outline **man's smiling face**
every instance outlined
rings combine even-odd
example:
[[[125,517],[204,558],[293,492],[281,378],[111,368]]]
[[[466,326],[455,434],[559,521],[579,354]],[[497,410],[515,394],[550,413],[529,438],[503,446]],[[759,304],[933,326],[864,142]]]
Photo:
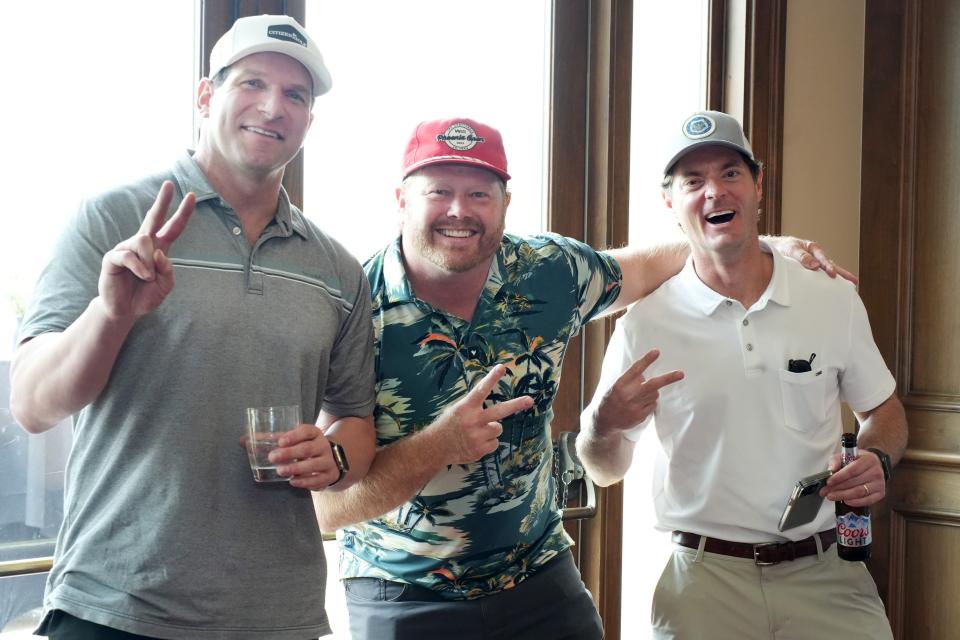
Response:
[[[228,166],[245,173],[271,173],[283,168],[300,150],[312,120],[312,80],[305,67],[293,58],[279,53],[265,52],[244,57],[231,66],[222,85],[214,89],[211,83],[202,84],[199,102],[201,116],[207,120],[204,125],[212,151],[226,161]]]
[[[502,239],[509,196],[499,178],[490,171],[461,165],[441,164],[423,168],[407,178],[398,193],[398,202],[400,207],[404,254],[409,263],[429,263],[434,267],[447,272],[462,273],[475,268],[486,270]]]
[[[725,253],[741,249],[749,243],[756,244],[758,234],[756,217],[761,196],[762,173],[754,180],[749,167],[740,153],[722,146],[708,145],[696,149],[682,157],[673,169],[671,186],[664,193],[665,202],[674,212],[695,253]]]

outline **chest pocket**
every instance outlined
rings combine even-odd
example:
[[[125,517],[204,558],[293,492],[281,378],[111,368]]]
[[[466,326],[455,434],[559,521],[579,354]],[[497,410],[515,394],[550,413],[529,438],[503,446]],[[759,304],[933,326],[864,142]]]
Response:
[[[810,431],[820,426],[825,421],[826,391],[826,383],[827,377],[823,369],[813,371],[797,373],[783,370],[779,371],[780,384],[783,408],[784,420],[788,427],[802,431]]]

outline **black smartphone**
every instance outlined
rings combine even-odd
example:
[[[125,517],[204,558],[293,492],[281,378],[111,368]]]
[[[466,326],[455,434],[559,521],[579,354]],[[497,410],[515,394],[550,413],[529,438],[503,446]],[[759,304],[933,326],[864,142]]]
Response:
[[[824,498],[820,495],[820,491],[826,484],[827,479],[832,475],[832,471],[826,470],[801,479],[797,482],[786,505],[778,525],[778,530],[783,531],[809,523],[816,517],[820,510]]]

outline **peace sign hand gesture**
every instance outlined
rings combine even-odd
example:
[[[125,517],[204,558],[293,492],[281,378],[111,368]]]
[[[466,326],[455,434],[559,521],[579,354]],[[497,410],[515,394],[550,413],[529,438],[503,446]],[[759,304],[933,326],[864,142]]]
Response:
[[[644,422],[655,410],[661,388],[683,379],[683,371],[675,370],[650,378],[645,377],[646,369],[661,355],[658,349],[652,349],[638,360],[606,391],[597,410],[597,430],[607,434],[627,431]]]
[[[461,399],[449,408],[433,423],[433,427],[444,434],[443,441],[444,459],[447,464],[464,464],[475,461],[496,450],[499,445],[499,437],[502,432],[502,426],[499,421],[516,413],[530,408],[533,404],[533,399],[529,396],[522,396],[484,408],[484,403],[497,383],[506,374],[506,368],[502,365],[497,365]]]
[[[194,209],[196,198],[193,193],[188,193],[172,217],[165,219],[173,196],[174,184],[165,180],[153,205],[147,213],[137,234],[120,243],[104,255],[98,286],[100,296],[107,314],[113,318],[136,320],[156,309],[173,289],[174,283],[172,266],[167,256],[170,247],[183,231]]]

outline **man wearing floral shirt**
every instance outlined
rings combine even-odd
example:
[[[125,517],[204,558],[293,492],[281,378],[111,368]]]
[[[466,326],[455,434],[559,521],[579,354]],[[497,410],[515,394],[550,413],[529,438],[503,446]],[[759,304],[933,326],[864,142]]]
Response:
[[[373,298],[378,395],[375,413],[378,453],[365,480],[338,495],[315,495],[321,527],[328,530],[359,522],[343,530],[341,562],[353,639],[379,640],[433,637],[601,639],[601,621],[574,564],[555,499],[550,432],[552,407],[567,343],[590,319],[634,301],[680,270],[686,255],[685,246],[646,252],[626,249],[601,253],[580,242],[550,233],[523,239],[503,232],[509,200],[507,162],[499,131],[473,120],[458,118],[419,124],[403,156],[403,184],[396,190],[402,220],[400,237],[365,264]],[[787,242],[797,257],[805,257],[811,243]]]

